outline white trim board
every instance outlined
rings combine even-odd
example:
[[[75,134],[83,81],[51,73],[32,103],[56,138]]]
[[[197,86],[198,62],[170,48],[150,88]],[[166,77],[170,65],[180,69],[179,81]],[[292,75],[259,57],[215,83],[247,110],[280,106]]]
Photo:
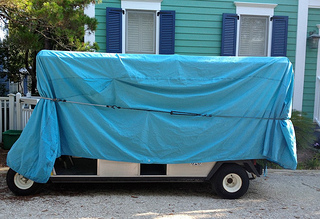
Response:
[[[273,16],[274,12],[274,8],[279,4],[270,4],[256,3],[238,2],[234,2],[234,3],[236,6],[236,13],[239,14],[250,15],[269,16]]]
[[[161,4],[162,0],[125,0],[121,0],[121,8],[123,9],[140,10],[150,10],[157,11],[161,10]]]

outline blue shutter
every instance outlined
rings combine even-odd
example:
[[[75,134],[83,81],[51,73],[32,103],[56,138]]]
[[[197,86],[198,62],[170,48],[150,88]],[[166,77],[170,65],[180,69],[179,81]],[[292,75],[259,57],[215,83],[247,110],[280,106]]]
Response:
[[[271,52],[271,56],[286,56],[287,49],[287,45],[288,25],[288,16],[276,16],[272,17],[273,24],[272,29],[272,37]]]
[[[106,10],[106,51],[109,53],[122,53],[122,9],[120,8],[113,8],[107,7]]]
[[[222,24],[222,30],[221,49],[221,56],[234,56],[236,55],[236,51],[237,31],[237,25],[238,15],[236,14],[223,13]]]
[[[159,54],[174,54],[175,48],[175,11],[160,11],[158,15],[160,15],[160,27],[159,46]]]

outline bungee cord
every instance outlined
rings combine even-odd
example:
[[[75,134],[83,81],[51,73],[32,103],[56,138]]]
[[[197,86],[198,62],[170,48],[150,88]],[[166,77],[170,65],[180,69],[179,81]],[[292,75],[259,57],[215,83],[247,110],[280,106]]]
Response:
[[[242,117],[238,116],[222,115],[217,115],[201,113],[186,112],[173,110],[169,111],[163,110],[158,110],[141,108],[127,107],[123,107],[115,105],[96,104],[73,101],[71,101],[62,99],[54,98],[41,97],[41,99],[50,100],[54,102],[59,102],[75,104],[91,106],[108,108],[122,110],[127,110],[142,111],[149,112],[164,113],[172,115],[183,116],[205,117],[213,117],[234,118],[245,118],[249,119],[278,120],[287,120],[290,118],[275,118],[255,117],[248,117],[244,116]]]

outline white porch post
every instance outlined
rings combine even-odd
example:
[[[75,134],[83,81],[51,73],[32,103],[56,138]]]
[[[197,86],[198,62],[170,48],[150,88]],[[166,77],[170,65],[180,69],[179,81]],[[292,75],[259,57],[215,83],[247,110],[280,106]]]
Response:
[[[21,124],[21,102],[20,104],[21,100],[20,102],[21,97],[21,93],[17,93],[16,96],[16,116],[17,120],[16,118],[17,122],[16,120],[17,124],[17,130],[21,130],[22,129],[21,126],[22,122]]]
[[[304,84],[305,66],[306,54],[307,27],[308,19],[308,4],[309,3],[304,0],[299,0],[298,9],[297,35],[296,42],[295,68],[294,87],[293,105],[293,109],[300,111],[302,111],[303,98]]]
[[[320,42],[318,45],[317,61],[316,76],[315,93],[314,110],[314,121],[315,121],[320,125],[320,90]],[[317,24],[317,26],[319,34],[320,34],[320,24]]]
[[[14,105],[14,99],[15,95],[14,94],[10,94],[8,95],[9,97],[9,129],[13,130],[14,128],[14,112],[15,114]]]

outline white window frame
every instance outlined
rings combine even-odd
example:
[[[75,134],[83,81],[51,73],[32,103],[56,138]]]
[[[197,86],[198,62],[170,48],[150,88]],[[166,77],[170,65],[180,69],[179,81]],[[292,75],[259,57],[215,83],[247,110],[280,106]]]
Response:
[[[155,34],[156,26],[156,12],[152,11],[148,11],[144,10],[143,11],[139,10],[138,11],[132,10],[126,10],[126,14],[128,15],[130,13],[135,13],[139,14],[146,13],[153,16],[153,35],[153,50],[152,52],[148,52],[148,54],[155,54],[156,52],[156,41],[155,43],[156,37],[156,32]],[[128,33],[126,31],[126,36],[125,40],[127,43],[129,38]],[[129,22],[128,17],[130,16],[126,16],[126,24],[127,26]],[[129,48],[128,47],[128,43],[127,44],[125,50],[125,52],[128,52]],[[142,52],[134,51],[134,53],[140,54],[144,52]],[[126,30],[127,31],[128,31],[128,25]]]
[[[157,17],[157,13],[161,10],[161,2],[164,0],[138,0],[140,1],[134,0],[121,0],[121,7],[124,12],[122,19],[122,53],[124,54],[126,51],[126,10],[150,11],[154,11],[156,13],[156,17],[155,40],[155,54],[159,54],[159,45],[160,19],[158,15]]]
[[[269,19],[274,16],[274,8],[279,4],[270,4],[258,3],[238,2],[233,2],[236,6],[236,14],[240,17],[238,21],[237,35],[236,52],[236,56],[238,56],[240,41],[240,29],[241,15],[265,16],[269,17],[268,34],[267,56],[271,56],[272,28],[272,23]]]
[[[251,23],[253,20],[260,19],[266,26],[262,29],[265,31],[264,34],[263,39],[264,37],[263,46],[263,54],[261,54],[259,55],[254,52],[258,52],[251,49],[248,50],[251,50],[246,52],[249,52],[249,56],[255,56],[255,54],[259,56],[268,56],[268,43],[269,35],[268,37],[269,31],[269,19],[271,19],[267,16],[262,16],[244,15],[242,13],[241,18],[241,20],[239,30],[239,37],[238,56],[240,56],[241,50],[243,47],[241,46],[242,44],[242,40],[246,41],[246,40],[242,38],[243,36],[242,37],[243,32],[248,33],[246,29],[247,28],[242,28],[242,25],[244,21],[244,17],[247,17],[250,21]],[[244,48],[247,48],[247,45],[250,49],[250,46],[253,46],[247,41],[247,43],[244,43],[245,47]],[[253,34],[253,38],[251,38],[251,37],[252,32],[250,35],[250,40],[253,44],[252,40],[253,41],[255,37],[254,35],[256,34]],[[241,56],[246,56],[246,54],[241,54]],[[242,51],[242,53],[247,53],[243,51]],[[248,37],[247,35],[245,38]],[[249,45],[247,44],[248,42],[249,44]],[[249,28],[251,27],[246,27]]]

